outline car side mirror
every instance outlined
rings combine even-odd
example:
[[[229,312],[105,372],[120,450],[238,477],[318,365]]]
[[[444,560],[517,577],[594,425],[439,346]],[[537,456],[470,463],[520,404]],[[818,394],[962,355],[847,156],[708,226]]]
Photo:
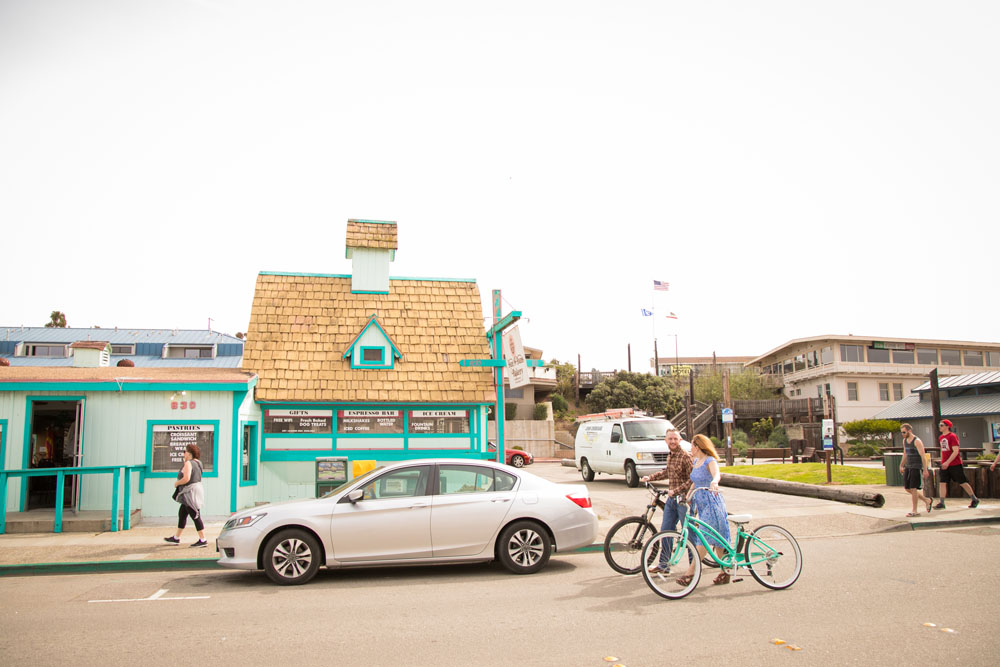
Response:
[[[347,496],[348,501],[352,504],[355,504],[359,501],[363,499],[364,492],[363,489],[355,489],[348,493]]]

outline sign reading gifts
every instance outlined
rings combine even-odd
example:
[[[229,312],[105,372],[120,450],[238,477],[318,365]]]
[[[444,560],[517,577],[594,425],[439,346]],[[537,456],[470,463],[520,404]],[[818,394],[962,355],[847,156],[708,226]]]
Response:
[[[376,409],[374,410],[338,410],[337,415],[337,434],[404,434],[404,424],[403,411],[399,409]]]
[[[270,434],[332,434],[333,410],[274,409],[265,409],[264,414],[264,432]]]

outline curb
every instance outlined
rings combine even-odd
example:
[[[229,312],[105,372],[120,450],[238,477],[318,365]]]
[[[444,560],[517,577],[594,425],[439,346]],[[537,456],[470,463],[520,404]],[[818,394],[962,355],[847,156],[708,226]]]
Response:
[[[27,576],[65,574],[84,574],[106,572],[144,572],[157,571],[221,569],[216,558],[193,558],[191,559],[168,559],[140,561],[102,561],[16,564],[12,565],[0,565],[0,577],[15,576]]]

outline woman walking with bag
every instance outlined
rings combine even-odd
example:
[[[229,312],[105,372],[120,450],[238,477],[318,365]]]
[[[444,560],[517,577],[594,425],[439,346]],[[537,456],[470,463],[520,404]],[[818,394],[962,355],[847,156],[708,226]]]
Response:
[[[181,535],[189,516],[193,519],[199,538],[191,547],[207,547],[201,511],[204,501],[204,489],[202,483],[203,468],[200,459],[200,448],[194,444],[188,444],[185,449],[183,465],[174,484],[175,490],[174,498],[180,503],[178,519],[178,525],[175,535],[163,539],[169,544],[179,544]]]

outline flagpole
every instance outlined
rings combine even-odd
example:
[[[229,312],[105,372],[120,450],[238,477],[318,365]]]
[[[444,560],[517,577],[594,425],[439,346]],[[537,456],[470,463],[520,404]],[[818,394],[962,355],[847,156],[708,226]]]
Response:
[[[659,377],[658,360],[658,351],[656,329],[655,324],[656,320],[655,309],[655,294],[653,294],[652,305],[653,332],[654,340],[654,377]]]

